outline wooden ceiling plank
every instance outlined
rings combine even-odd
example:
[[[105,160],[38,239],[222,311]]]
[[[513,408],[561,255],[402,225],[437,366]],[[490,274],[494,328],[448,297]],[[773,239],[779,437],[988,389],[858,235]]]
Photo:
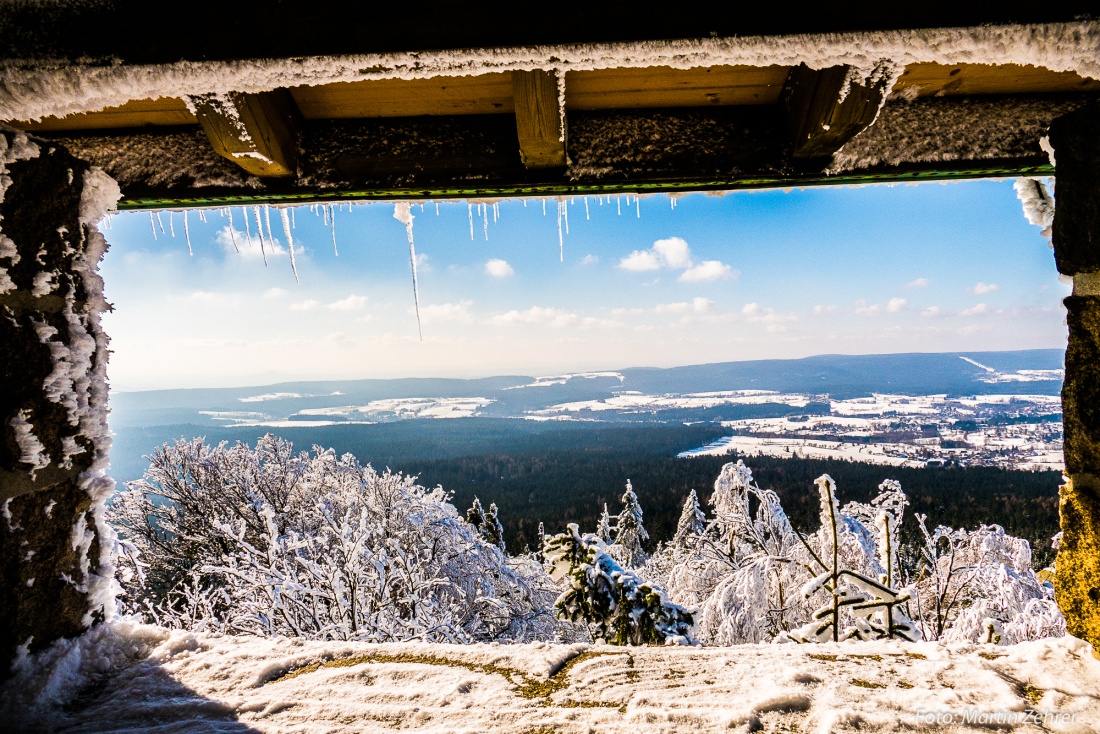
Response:
[[[192,125],[197,123],[195,116],[190,112],[182,99],[174,98],[159,98],[153,99],[134,100],[119,106],[109,107],[93,112],[73,114],[63,117],[48,117],[32,122],[12,122],[14,126],[25,130],[38,132],[132,128],[148,126],[165,126]]]
[[[716,66],[687,69],[674,69],[669,67],[623,68],[567,72],[566,108],[580,110],[770,104],[778,102],[789,72],[789,67],[781,66],[758,67],[738,66]]]
[[[884,85],[859,84],[849,78],[849,66],[836,66],[815,71],[802,64],[791,70],[783,95],[788,135],[793,159],[810,159],[830,156],[848,141],[874,121],[885,93]]]
[[[537,70],[533,71],[512,71],[512,79],[515,113],[521,160],[528,169],[540,169],[562,167],[566,166],[566,134],[564,113],[559,96],[557,76],[555,72]]]
[[[1074,72],[1055,72],[1043,67],[1009,64],[995,66],[991,65],[968,64],[946,65],[933,63],[909,64],[892,89],[895,94],[914,94],[919,97],[1000,94],[1065,93],[1100,91],[1100,80],[1084,78]]]
[[[513,113],[513,94],[511,78],[507,71],[475,76],[441,77],[408,80],[402,79],[372,80],[292,88],[291,92],[304,119],[345,119],[379,117],[406,117],[426,115],[509,114]]]
[[[226,95],[208,95],[192,98],[198,119],[215,151],[253,175],[270,178],[295,176],[296,169],[296,145],[295,122],[296,111],[292,97],[286,89],[258,94],[230,93]]]

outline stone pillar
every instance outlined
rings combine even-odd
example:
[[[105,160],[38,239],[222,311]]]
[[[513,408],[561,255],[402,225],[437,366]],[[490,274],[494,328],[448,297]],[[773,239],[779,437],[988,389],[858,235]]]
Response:
[[[60,638],[77,635],[113,610],[113,535],[101,519],[103,503],[114,485],[105,473],[109,440],[106,425],[107,401],[107,341],[98,320],[106,305],[96,267],[107,245],[95,225],[106,209],[113,206],[120,195],[115,181],[54,145],[0,126],[0,588],[0,681],[8,675],[14,661]]]
[[[1053,241],[1058,271],[1073,278],[1073,294],[1065,299],[1069,332],[1063,399],[1066,474],[1069,480],[1061,490],[1060,510],[1063,538],[1058,552],[1055,581],[1056,599],[1066,617],[1069,633],[1091,643],[1100,656],[1100,105],[1093,105],[1057,119],[1050,128],[1050,139],[1056,155],[1056,204],[1053,228]]]

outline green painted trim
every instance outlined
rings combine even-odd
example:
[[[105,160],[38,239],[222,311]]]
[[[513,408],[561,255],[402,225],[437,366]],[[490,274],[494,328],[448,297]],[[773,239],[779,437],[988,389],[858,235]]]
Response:
[[[502,184],[498,186],[316,191],[211,196],[141,197],[125,197],[119,203],[119,211],[183,208],[210,208],[232,206],[271,204],[303,205],[312,203],[380,200],[434,200],[484,198],[547,197],[580,195],[639,194],[843,185],[855,185],[963,180],[985,178],[1054,176],[1054,166],[1043,164],[1030,166],[999,166],[987,168],[911,170],[907,171],[863,172],[831,176],[822,174],[804,176],[782,175],[722,180],[707,179],[610,183],[566,182],[543,184]]]

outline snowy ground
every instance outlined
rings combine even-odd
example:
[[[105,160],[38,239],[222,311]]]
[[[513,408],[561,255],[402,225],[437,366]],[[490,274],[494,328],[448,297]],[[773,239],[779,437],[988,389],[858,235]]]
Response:
[[[626,648],[574,645],[376,645],[273,640],[194,634],[119,623],[93,633],[47,661],[36,659],[0,695],[0,721],[19,730],[43,729],[70,732],[379,732],[396,730],[434,732],[612,732],[797,731],[802,732],[995,730],[1017,732],[1096,732],[1100,727],[1100,663],[1086,644],[1073,638],[1050,639],[1011,647],[883,643],[742,646],[723,648]]]

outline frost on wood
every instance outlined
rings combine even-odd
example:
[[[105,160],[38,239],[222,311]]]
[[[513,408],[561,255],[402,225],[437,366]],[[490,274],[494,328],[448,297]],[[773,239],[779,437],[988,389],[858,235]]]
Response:
[[[0,266],[4,269],[0,291],[0,343],[5,344],[5,386],[0,402],[0,431],[9,434],[4,444],[19,449],[13,457],[1,449],[0,479],[9,521],[0,537],[0,554],[17,553],[21,560],[15,571],[18,577],[5,579],[14,591],[0,603],[2,634],[0,661],[4,663],[16,643],[37,650],[59,636],[70,635],[114,614],[113,533],[103,520],[103,506],[114,485],[106,474],[110,438],[106,424],[107,388],[107,340],[100,325],[100,315],[107,307],[97,266],[108,245],[96,225],[121,197],[117,184],[100,170],[77,161],[52,143],[30,140],[18,132],[0,131],[3,151],[0,161]]]
[[[1042,227],[1041,235],[1049,240],[1052,236],[1052,228],[1054,217],[1055,204],[1053,196],[1047,185],[1043,180],[1034,178],[1022,178],[1015,181],[1014,186],[1017,196],[1021,203],[1024,215],[1030,224]]]
[[[1035,65],[1057,71],[1074,71],[1085,77],[1100,78],[1100,24],[1094,21],[1062,23],[776,36],[715,38],[635,43],[615,43],[402,53],[236,61],[186,62],[149,66],[58,65],[49,66],[9,60],[0,68],[6,83],[0,91],[0,119],[30,120],[96,110],[133,100],[235,92],[258,93],[279,88],[376,79],[410,79],[440,76],[468,76],[495,72],[546,69],[550,57],[560,79],[567,71],[664,66],[680,69],[715,66],[796,66],[803,62],[816,69],[848,64],[863,78],[870,77],[879,66],[898,70],[911,63]]]

